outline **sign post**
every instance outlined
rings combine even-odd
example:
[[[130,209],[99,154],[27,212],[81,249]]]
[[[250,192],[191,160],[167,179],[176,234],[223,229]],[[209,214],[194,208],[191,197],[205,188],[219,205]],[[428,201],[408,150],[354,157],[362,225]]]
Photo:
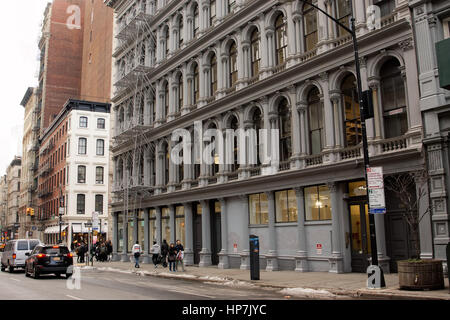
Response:
[[[370,214],[385,214],[386,210],[384,188],[383,172],[382,167],[367,167],[368,190],[368,194],[369,200]]]

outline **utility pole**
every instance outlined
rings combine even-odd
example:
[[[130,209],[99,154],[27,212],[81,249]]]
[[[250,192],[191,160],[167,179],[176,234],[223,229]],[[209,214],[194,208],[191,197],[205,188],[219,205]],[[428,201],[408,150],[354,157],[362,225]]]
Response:
[[[366,186],[366,199],[368,207],[368,211],[370,212],[370,207],[368,189],[368,184],[367,171],[370,167],[368,147],[365,117],[367,107],[363,98],[362,85],[360,69],[360,64],[358,46],[355,23],[355,19],[353,15],[352,1],[349,0],[350,9],[351,11],[350,28],[345,25],[321,9],[317,5],[305,0],[299,0],[313,7],[325,15],[349,33],[352,37],[355,62],[355,67],[357,83],[357,89],[360,112],[361,129],[363,146],[364,166],[364,174]],[[373,214],[369,214],[369,218],[371,250],[371,264],[380,268],[381,273],[380,278],[381,287],[385,287],[384,276],[382,270],[378,265],[378,260],[376,239],[375,220]]]

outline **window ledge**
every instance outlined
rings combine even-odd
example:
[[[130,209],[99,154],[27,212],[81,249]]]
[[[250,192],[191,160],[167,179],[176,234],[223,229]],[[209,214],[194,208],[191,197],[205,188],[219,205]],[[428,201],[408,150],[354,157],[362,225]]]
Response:
[[[319,220],[317,221],[305,221],[305,226],[318,225],[330,225],[332,224],[332,220]]]
[[[268,228],[268,224],[249,224],[249,228]]]
[[[277,222],[279,223],[275,223],[275,227],[289,227],[296,226],[299,224],[296,222]]]

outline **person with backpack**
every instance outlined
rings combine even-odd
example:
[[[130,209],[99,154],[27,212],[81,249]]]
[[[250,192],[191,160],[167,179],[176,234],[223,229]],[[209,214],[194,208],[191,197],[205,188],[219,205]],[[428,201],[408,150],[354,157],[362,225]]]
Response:
[[[135,268],[140,268],[139,261],[140,256],[142,252],[141,247],[138,241],[137,240],[132,249],[132,252],[134,256],[135,260]]]
[[[164,239],[162,244],[161,247],[161,253],[163,265],[165,268],[164,264],[167,263],[167,257],[169,250],[169,246],[166,240]]]

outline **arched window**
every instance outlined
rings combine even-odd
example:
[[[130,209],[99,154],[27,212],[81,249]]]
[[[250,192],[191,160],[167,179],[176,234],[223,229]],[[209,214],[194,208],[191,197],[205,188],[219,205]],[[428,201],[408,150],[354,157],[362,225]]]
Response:
[[[237,61],[237,48],[235,42],[232,42],[229,49],[229,77],[230,87],[232,87],[236,84],[237,80],[237,70],[238,66]]]
[[[196,63],[194,67],[193,82],[193,104],[196,105],[199,99],[199,69],[197,64]]]
[[[318,41],[318,35],[317,28],[318,30],[317,17],[317,10],[309,4],[304,4],[303,9],[304,36],[305,51],[313,50],[316,46]],[[316,4],[317,2],[313,3]]]
[[[183,16],[180,15],[178,18],[178,48],[182,48],[181,47],[184,41],[184,38],[183,33],[184,35],[183,27],[184,29],[183,20]]]
[[[356,79],[352,73],[344,78],[342,83],[341,88],[344,110],[344,115],[345,117],[344,124],[346,139],[346,146],[355,146],[359,144],[362,140],[361,126],[360,115],[360,107],[358,101],[356,82]]]
[[[169,114],[169,87],[167,81],[164,86],[164,117],[167,117]]]
[[[210,0],[210,26],[213,26],[217,19],[216,18],[216,0]]]
[[[228,13],[232,13],[233,12],[236,5],[236,0],[227,0],[227,7]]]
[[[280,65],[284,63],[287,57],[287,27],[286,20],[283,14],[279,14],[275,22],[275,38],[276,44],[275,42],[276,52],[276,65]]]
[[[183,74],[180,73],[178,77],[178,110],[176,111],[180,111],[184,104],[183,95],[184,91],[183,84]]]
[[[349,28],[350,27],[349,22],[350,17],[352,12],[351,13],[352,6],[350,2],[351,0],[337,0],[336,3],[336,18],[343,24],[347,27]],[[339,26],[337,35],[340,37],[347,35],[348,33],[346,30]]]
[[[194,38],[198,35],[199,27],[199,9],[197,4],[196,3],[193,12],[193,38]]]
[[[261,58],[260,51],[260,35],[259,30],[255,28],[252,33],[251,36],[251,73],[252,77],[254,77],[258,76],[260,68],[260,62]]]
[[[210,78],[211,76],[210,85],[210,90],[211,96],[214,96],[217,90],[217,59],[215,54],[214,53],[211,57],[210,62]]]
[[[288,161],[292,154],[291,145],[291,116],[288,104],[288,101],[284,98],[278,103],[278,115],[280,135],[280,161]]]
[[[308,106],[308,110],[309,134],[311,154],[316,155],[321,153],[323,146],[323,107],[319,95],[320,93],[317,87],[310,90],[307,100]]]
[[[256,157],[257,165],[259,166],[262,164],[260,160],[260,146],[262,142],[260,140],[259,134],[260,130],[264,127],[263,121],[263,117],[260,109],[256,108],[254,111],[252,119],[253,121],[253,128],[255,129],[257,142],[256,145]]]
[[[380,9],[380,11],[381,17],[385,17],[391,15],[393,12],[395,8],[395,0],[374,0],[373,3],[373,4],[378,6]]]
[[[145,65],[146,57],[146,45],[143,43],[142,42],[141,49],[139,59],[139,64],[144,66]]]
[[[399,62],[395,59],[391,59],[384,63],[380,70],[381,100],[383,109],[384,127],[385,138],[397,137],[405,134],[408,129],[406,106],[405,88],[404,81],[402,77]]]
[[[170,34],[169,29],[170,28],[166,27],[165,32],[165,38],[164,42],[165,42],[164,54],[164,58],[167,58],[169,53],[170,43]]]

